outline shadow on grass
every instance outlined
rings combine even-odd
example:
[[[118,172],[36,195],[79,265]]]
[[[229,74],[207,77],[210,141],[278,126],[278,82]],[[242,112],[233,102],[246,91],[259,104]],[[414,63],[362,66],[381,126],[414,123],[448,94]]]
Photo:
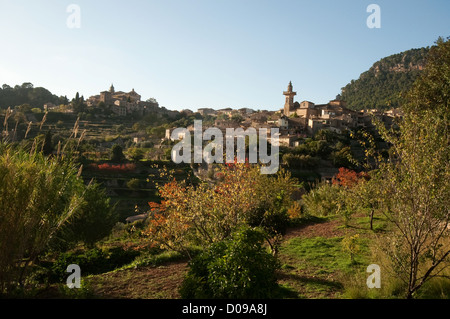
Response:
[[[293,282],[302,286],[308,286],[318,290],[319,291],[326,291],[333,292],[343,290],[344,286],[340,282],[332,281],[324,279],[307,276],[303,276],[295,274],[280,273],[278,277],[279,280],[286,280],[291,286]],[[280,286],[280,298],[306,298],[298,294],[300,293],[294,289],[290,287]]]
[[[371,232],[376,233],[385,233],[386,231],[386,226],[384,225],[374,225],[372,230],[369,225],[366,226],[354,224],[349,224],[345,225],[345,224],[338,227],[336,228],[341,229],[353,229],[358,230]]]
[[[292,221],[290,223],[288,228],[298,228],[305,227],[309,225],[324,223],[330,221],[331,217],[321,217],[313,216],[309,216],[307,217],[299,218]]]
[[[299,296],[298,292],[289,287],[287,287],[283,285],[279,285],[278,290],[276,293],[275,299],[300,299],[304,298],[303,296]]]
[[[295,274],[284,274],[281,276],[284,280],[285,279],[296,281],[305,284],[312,284],[318,286],[322,286],[330,288],[338,289],[342,289],[343,285],[339,282],[318,278],[306,276],[302,276]]]

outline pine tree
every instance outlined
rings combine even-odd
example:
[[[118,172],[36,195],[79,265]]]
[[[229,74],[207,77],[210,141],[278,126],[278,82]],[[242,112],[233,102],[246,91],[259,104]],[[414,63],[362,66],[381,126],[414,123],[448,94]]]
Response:
[[[51,154],[52,154],[53,150],[52,139],[52,135],[50,129],[46,134],[44,139],[44,143],[42,148],[43,154],[47,156]]]

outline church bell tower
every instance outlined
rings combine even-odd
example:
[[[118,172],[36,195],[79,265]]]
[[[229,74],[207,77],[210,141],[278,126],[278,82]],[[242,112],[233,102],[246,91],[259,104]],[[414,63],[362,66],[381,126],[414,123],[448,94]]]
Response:
[[[293,91],[293,87],[291,82],[290,80],[287,91],[284,91],[283,94],[286,98],[285,97],[284,114],[285,116],[289,116],[291,111],[295,110],[294,109],[294,97],[297,93]]]

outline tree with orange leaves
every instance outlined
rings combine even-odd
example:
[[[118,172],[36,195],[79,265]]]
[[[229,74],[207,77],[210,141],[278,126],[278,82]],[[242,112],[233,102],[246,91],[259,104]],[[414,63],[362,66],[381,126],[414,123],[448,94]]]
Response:
[[[362,177],[366,176],[363,172],[359,173],[353,170],[342,167],[339,170],[338,175],[337,173],[331,182],[335,185],[339,185],[347,188],[351,188],[357,184]]]
[[[373,221],[376,208],[373,200],[374,198],[369,194],[374,194],[374,188],[373,183],[369,183],[370,175],[365,172],[358,172],[342,167],[333,179],[332,184],[337,186],[341,186],[342,188],[340,199],[341,203],[340,213],[344,216],[346,225],[348,223],[350,216],[356,212],[363,212],[369,215],[370,230],[373,230]]]
[[[283,232],[288,218],[287,210],[292,203],[291,195],[295,187],[295,182],[287,171],[281,170],[275,176],[261,175],[258,166],[237,163],[232,165],[222,165],[221,179],[215,184],[202,183],[198,185],[187,185],[186,181],[178,181],[174,179],[158,188],[162,200],[161,203],[150,203],[150,219],[145,233],[153,244],[166,248],[189,254],[188,247],[192,245],[207,246],[212,243],[221,241],[229,237],[236,228],[243,225],[263,226],[271,237]],[[165,170],[161,174],[171,174]]]

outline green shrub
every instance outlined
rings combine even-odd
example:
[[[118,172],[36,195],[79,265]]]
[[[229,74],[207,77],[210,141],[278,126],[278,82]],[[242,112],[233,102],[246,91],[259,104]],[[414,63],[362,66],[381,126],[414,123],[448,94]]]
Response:
[[[432,278],[429,282],[425,283],[421,290],[418,293],[417,298],[426,299],[450,299],[450,278]]]
[[[317,216],[321,217],[334,215],[342,212],[344,204],[339,186],[324,183],[319,185],[306,194],[302,198],[303,206],[305,211],[308,215]]]
[[[352,236],[345,236],[342,241],[342,243],[343,251],[349,254],[350,258],[352,264],[355,263],[355,255],[359,254],[360,248],[358,241],[359,239],[359,234],[356,234]]]
[[[0,143],[0,292],[7,291],[9,286],[22,283],[26,277],[28,268],[48,247],[49,242],[57,233],[65,225],[79,212],[84,200],[86,187],[77,173],[79,169],[70,159],[62,159],[55,157],[48,158],[37,152],[30,152]]]
[[[123,154],[123,150],[121,146],[117,144],[114,144],[111,150],[111,161],[114,162],[121,162],[125,159],[125,155]]]
[[[310,155],[297,155],[290,153],[288,153],[283,155],[282,159],[282,163],[288,167],[292,169],[313,169],[317,167],[319,165],[320,159],[319,157],[314,157]]]
[[[58,286],[58,294],[59,292],[58,298],[65,299],[90,299],[95,298],[95,295],[93,291],[92,287],[88,281],[81,278],[81,286],[80,288],[72,289],[70,288],[66,285],[62,285]]]
[[[180,289],[181,298],[223,298],[227,299],[242,298],[270,298],[275,296],[278,288],[275,275],[275,271],[279,266],[276,258],[266,251],[262,245],[264,240],[264,235],[261,230],[245,226],[233,234],[231,238],[214,244],[208,249],[194,258],[189,266],[189,271]]]
[[[139,179],[135,178],[133,178],[129,180],[126,184],[129,189],[134,190],[138,190],[140,187],[140,183]]]
[[[274,192],[271,203],[265,202],[261,202],[259,207],[253,212],[249,216],[248,221],[248,225],[256,227],[262,227],[269,235],[274,236],[278,234],[284,234],[289,224],[288,208],[285,206],[289,199],[286,197],[290,196],[282,189],[278,194]]]
[[[93,247],[95,243],[110,234],[115,224],[118,222],[119,218],[114,206],[110,205],[110,199],[107,195],[105,189],[98,184],[92,184],[85,189],[84,200],[80,206],[78,214],[72,218],[68,224],[61,229],[50,243],[51,248],[68,249],[81,241],[89,247]]]
[[[119,247],[108,250],[104,250],[96,248],[88,250],[84,252],[78,251],[62,253],[58,257],[53,263],[41,265],[47,269],[46,274],[43,271],[39,279],[42,281],[46,275],[49,282],[56,282],[65,283],[65,281],[69,275],[66,271],[67,267],[71,264],[76,264],[80,267],[82,276],[93,274],[98,274],[110,271],[132,262],[139,254],[139,252],[132,250],[125,250]]]

